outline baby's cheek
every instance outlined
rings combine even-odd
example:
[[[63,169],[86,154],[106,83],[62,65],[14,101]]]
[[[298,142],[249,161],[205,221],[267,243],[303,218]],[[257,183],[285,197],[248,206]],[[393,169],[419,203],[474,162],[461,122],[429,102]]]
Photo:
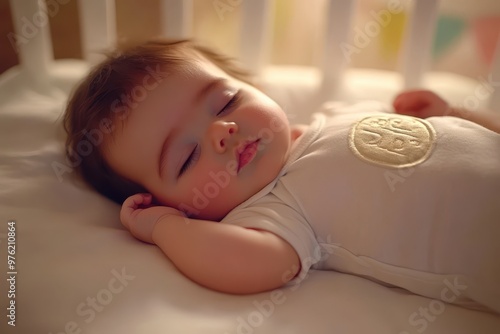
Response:
[[[223,170],[216,171],[210,170],[204,173],[194,171],[191,179],[189,183],[184,184],[182,188],[177,195],[179,195],[177,206],[178,209],[184,212],[191,217],[207,219],[213,219],[219,215],[220,207],[227,200],[224,195],[226,191],[230,186],[233,177],[227,172]]]

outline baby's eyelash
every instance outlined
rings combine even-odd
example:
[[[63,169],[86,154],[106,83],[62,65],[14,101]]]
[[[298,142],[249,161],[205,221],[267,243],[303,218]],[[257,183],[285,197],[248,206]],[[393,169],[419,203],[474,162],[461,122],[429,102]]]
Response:
[[[240,101],[241,97],[240,91],[236,92],[226,105],[217,113],[217,116],[220,116],[226,113],[236,106],[237,106]]]
[[[182,176],[191,166],[194,163],[198,160],[201,152],[200,153],[199,145],[196,145],[193,149],[189,156],[184,163],[181,168],[179,172],[178,177]]]

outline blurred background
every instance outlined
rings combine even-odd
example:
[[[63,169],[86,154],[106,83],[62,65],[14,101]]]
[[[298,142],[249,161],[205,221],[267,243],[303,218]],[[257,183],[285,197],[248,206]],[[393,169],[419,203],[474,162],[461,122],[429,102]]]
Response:
[[[496,42],[500,34],[500,0],[441,0],[435,40],[432,52],[432,70],[450,71],[474,78],[487,75],[492,59]],[[323,36],[321,35],[326,0],[276,0],[275,5],[271,63],[278,64],[316,65],[320,62],[318,58]],[[356,15],[351,35],[351,46],[356,47],[354,38],[364,33],[368,23],[375,22],[378,14],[388,10],[394,4],[402,6],[403,10],[397,13],[391,13],[389,22],[385,25],[379,24],[380,31],[361,48],[356,48],[352,55],[350,66],[365,68],[374,68],[398,70],[397,56],[400,49],[409,6],[409,0],[357,0],[356,5]],[[194,0],[195,15],[193,31],[195,38],[237,57],[238,35],[238,25],[241,8],[241,0]],[[124,44],[136,42],[160,35],[159,0],[116,0],[118,42]],[[61,0],[57,10],[50,17],[50,26],[55,58],[81,58],[78,11],[77,0]],[[0,0],[0,73],[18,63],[11,36],[14,30],[10,14],[9,0]],[[58,0],[39,0],[50,3]]]

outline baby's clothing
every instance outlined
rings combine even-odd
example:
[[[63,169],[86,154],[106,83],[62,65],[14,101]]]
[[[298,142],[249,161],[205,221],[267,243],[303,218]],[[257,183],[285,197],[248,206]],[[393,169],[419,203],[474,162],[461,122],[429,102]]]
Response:
[[[290,284],[299,284],[307,275],[309,269],[335,270],[365,277],[387,285],[400,287],[424,296],[475,307],[478,303],[500,312],[500,135],[469,121],[452,117],[432,117],[425,120],[388,113],[389,108],[379,103],[364,102],[338,111],[328,107],[323,111],[331,115],[316,114],[314,122],[299,140],[277,178],[259,192],[230,212],[221,222],[273,232],[291,244],[299,255],[301,263],[301,272]],[[289,279],[290,273],[284,273],[284,280]]]

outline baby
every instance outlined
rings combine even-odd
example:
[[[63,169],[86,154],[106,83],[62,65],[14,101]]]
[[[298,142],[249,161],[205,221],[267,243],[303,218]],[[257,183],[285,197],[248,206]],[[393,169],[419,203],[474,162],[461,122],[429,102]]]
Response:
[[[281,107],[253,85],[251,77],[229,59],[190,41],[153,41],[112,55],[90,73],[73,94],[66,111],[67,155],[71,160],[85,136],[98,131],[104,138],[104,142],[86,155],[79,165],[82,176],[100,192],[122,205],[120,218],[124,226],[138,239],[158,246],[183,274],[203,286],[223,292],[239,294],[255,293],[278,288],[286,284],[299,284],[307,275],[309,269],[330,269],[365,277],[390,286],[397,286],[428,297],[475,307],[481,305],[500,313],[500,242],[500,116],[493,113],[472,112],[452,107],[434,93],[420,90],[404,92],[395,98],[393,105],[395,113],[378,103],[364,103],[345,108],[328,107],[309,125],[290,125]]]

